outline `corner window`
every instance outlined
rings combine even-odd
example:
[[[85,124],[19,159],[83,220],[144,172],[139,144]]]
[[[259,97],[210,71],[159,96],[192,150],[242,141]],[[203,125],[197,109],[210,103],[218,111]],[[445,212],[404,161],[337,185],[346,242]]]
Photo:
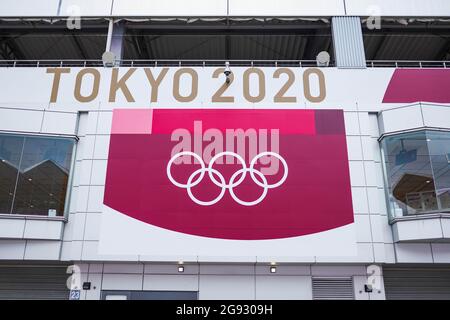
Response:
[[[5,214],[39,215],[44,216],[64,216],[70,170],[75,139],[66,138],[31,136],[20,136],[4,134],[0,134],[0,213]]]
[[[391,219],[404,216],[437,212],[450,212],[450,132],[425,130],[423,131],[394,135],[383,138],[382,145],[388,192],[388,204],[390,209]]]

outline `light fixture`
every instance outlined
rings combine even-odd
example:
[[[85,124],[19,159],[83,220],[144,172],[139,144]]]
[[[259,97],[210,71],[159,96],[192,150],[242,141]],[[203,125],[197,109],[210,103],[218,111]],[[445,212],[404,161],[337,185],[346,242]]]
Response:
[[[31,182],[32,180],[32,178],[30,178],[27,180]]]
[[[327,51],[323,51],[319,53],[316,58],[316,62],[318,67],[328,67],[330,63],[330,59],[331,59],[330,55]]]
[[[275,266],[271,266],[270,269],[270,273],[276,273],[277,271],[277,267]]]
[[[103,53],[102,58],[103,63],[105,67],[114,67],[115,65],[116,57],[114,53],[110,51],[107,51]]]
[[[180,260],[178,263],[178,271],[179,273],[183,273],[184,271],[184,262]]]

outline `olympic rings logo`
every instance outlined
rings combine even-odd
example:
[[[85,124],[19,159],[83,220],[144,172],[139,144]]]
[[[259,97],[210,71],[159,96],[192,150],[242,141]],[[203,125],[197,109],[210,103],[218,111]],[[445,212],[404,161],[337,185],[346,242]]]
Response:
[[[255,206],[264,200],[267,195],[269,189],[273,189],[282,185],[288,177],[288,165],[284,158],[278,154],[273,152],[263,152],[257,155],[251,160],[249,169],[246,164],[243,158],[236,153],[228,151],[222,152],[217,154],[212,158],[207,167],[200,156],[193,152],[186,151],[175,154],[169,161],[167,167],[167,175],[172,184],[178,187],[186,190],[191,200],[197,204],[203,206],[210,206],[219,202],[228,190],[232,198],[239,204],[245,206]],[[201,168],[195,171],[190,175],[186,184],[180,183],[175,180],[171,173],[171,168],[175,160],[182,156],[191,156],[197,160],[200,164]],[[258,160],[265,156],[272,156],[276,158],[283,164],[284,172],[283,176],[277,183],[269,184],[264,174],[254,168]],[[248,172],[251,178],[259,187],[263,188],[261,196],[257,199],[253,201],[244,201],[238,198],[233,189],[238,186],[245,180]],[[212,182],[221,189],[220,194],[214,199],[210,201],[203,201],[196,198],[192,192],[192,188],[201,183],[206,173]],[[242,167],[232,175],[227,183],[223,175],[217,170],[213,168],[215,161],[223,156],[230,156],[234,157],[238,160]],[[261,181],[256,178],[257,175]]]

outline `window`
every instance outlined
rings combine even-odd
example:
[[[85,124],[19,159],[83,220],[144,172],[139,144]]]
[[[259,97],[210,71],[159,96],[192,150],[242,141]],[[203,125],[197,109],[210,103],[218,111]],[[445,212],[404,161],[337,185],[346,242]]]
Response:
[[[450,132],[427,130],[384,137],[382,144],[386,174],[389,203],[391,218],[426,213],[450,211]]]
[[[74,144],[74,139],[66,138],[31,136],[20,136],[4,134],[0,134],[0,213],[5,214],[39,215],[50,216],[63,216],[64,212]]]

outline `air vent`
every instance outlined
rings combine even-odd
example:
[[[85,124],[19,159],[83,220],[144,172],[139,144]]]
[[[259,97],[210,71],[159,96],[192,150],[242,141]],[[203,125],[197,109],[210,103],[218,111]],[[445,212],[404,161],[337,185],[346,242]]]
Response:
[[[69,297],[69,291],[66,285],[67,278],[71,275],[66,274],[67,266],[63,265],[52,266],[48,265],[37,266],[31,265],[0,265],[0,300],[6,299],[19,300],[37,299],[42,300],[67,300]]]
[[[313,295],[313,300],[353,300],[354,296],[353,281],[351,277],[339,278],[319,278],[313,277],[312,281]]]

